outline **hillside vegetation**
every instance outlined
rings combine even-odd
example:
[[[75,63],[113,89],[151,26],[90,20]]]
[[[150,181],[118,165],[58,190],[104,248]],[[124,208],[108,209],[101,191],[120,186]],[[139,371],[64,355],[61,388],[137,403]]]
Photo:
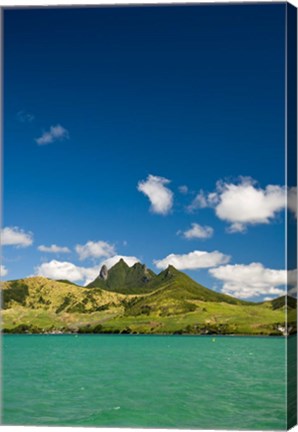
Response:
[[[129,268],[122,259],[110,270],[102,268],[99,277],[87,287],[81,287],[67,281],[56,281],[41,277],[33,277],[2,283],[2,326],[4,332],[15,333],[60,333],[68,332],[91,333],[131,333],[154,334],[227,334],[280,335],[287,313],[292,332],[296,332],[296,299],[288,298],[287,307],[285,297],[257,304],[241,300],[215,292],[199,284],[183,273],[170,266],[158,275],[139,263]]]
[[[105,290],[127,294],[138,294],[152,291],[152,287],[150,284],[154,279],[156,275],[152,270],[146,268],[146,266],[139,263],[135,264],[130,268],[122,258],[121,260],[109,270],[104,265],[102,268],[98,277],[87,286],[91,288],[101,288]]]

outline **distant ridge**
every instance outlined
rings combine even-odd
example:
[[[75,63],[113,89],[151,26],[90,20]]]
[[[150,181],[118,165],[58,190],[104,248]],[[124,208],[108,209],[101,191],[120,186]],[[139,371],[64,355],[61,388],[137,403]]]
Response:
[[[291,333],[296,333],[296,316],[297,300],[287,295],[272,300],[259,303],[248,302],[208,289],[171,265],[157,275],[140,262],[130,267],[122,259],[109,270],[103,265],[98,276],[88,287],[82,287],[65,280],[57,281],[38,276],[1,283],[2,301],[2,309],[1,313],[4,333],[128,333],[155,334],[228,334],[269,335],[286,335],[280,329],[290,328]],[[288,319],[288,328],[285,322],[286,315]]]
[[[86,287],[91,288],[100,288],[108,291],[126,294],[147,294],[157,292],[151,296],[161,298],[161,297],[170,298],[174,298],[178,301],[183,301],[187,299],[193,299],[203,301],[209,301],[224,302],[232,304],[249,304],[249,302],[243,301],[230,296],[213,291],[196,282],[188,276],[171,265],[157,275],[151,270],[139,262],[130,267],[126,264],[124,260],[120,259],[109,271],[104,264],[101,269],[97,278]],[[151,297],[147,297],[143,300],[148,303]]]

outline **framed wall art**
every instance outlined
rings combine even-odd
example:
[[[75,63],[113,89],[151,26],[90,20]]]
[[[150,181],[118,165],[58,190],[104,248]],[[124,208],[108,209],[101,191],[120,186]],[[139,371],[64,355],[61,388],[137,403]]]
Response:
[[[6,7],[2,9],[3,169],[3,217],[1,233],[2,353],[2,425],[65,426],[234,430],[285,430],[296,425],[297,405],[297,82],[297,9],[288,2],[257,3],[179,4],[52,7]]]

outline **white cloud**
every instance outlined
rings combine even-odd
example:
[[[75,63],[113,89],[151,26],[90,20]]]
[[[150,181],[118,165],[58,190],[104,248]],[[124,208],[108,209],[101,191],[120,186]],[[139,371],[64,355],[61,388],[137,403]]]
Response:
[[[187,211],[191,213],[198,209],[208,207],[208,201],[206,196],[205,195],[203,190],[201,190],[196,196],[190,205],[187,207]]]
[[[196,223],[192,223],[190,229],[183,232],[180,231],[177,233],[182,234],[183,238],[190,239],[204,239],[212,237],[214,231],[212,227],[208,226],[202,226]]]
[[[70,251],[71,250],[67,247],[58,246],[54,244],[50,245],[52,246],[46,246],[42,245],[38,246],[38,250],[42,252],[51,253],[69,253]]]
[[[220,198],[219,203],[215,209],[216,215],[221,219],[231,222],[231,232],[242,231],[250,224],[267,224],[275,217],[276,213],[282,210],[285,206],[285,188],[277,185],[269,185],[264,189],[257,187],[252,179],[242,178],[240,184],[235,184],[219,183],[217,187]]]
[[[230,226],[226,228],[226,231],[229,233],[244,233],[246,230],[246,225],[242,223],[236,222],[230,225]]]
[[[7,275],[8,274],[8,270],[7,269],[4,265],[0,265],[0,276],[3,277]]]
[[[80,260],[84,260],[88,258],[95,258],[110,257],[116,254],[114,247],[114,246],[106,242],[102,241],[95,242],[91,241],[89,241],[84,245],[76,245],[75,249],[78,255]]]
[[[293,269],[288,271],[288,285],[293,286],[297,285],[297,269]]]
[[[2,246],[13,245],[11,246],[22,247],[27,247],[33,244],[33,234],[30,232],[26,232],[18,227],[6,227],[1,230],[1,242]]]
[[[173,192],[164,185],[170,184],[170,180],[162,177],[157,176],[149,175],[147,179],[138,183],[137,189],[148,197],[151,203],[151,211],[154,213],[165,215],[171,211],[173,204]]]
[[[292,187],[288,189],[288,194],[287,198],[288,202],[288,207],[290,211],[292,211],[296,218],[297,218],[297,189],[296,187]]]
[[[288,295],[295,297],[297,297],[297,269],[293,269],[288,271],[288,279],[287,283]]]
[[[36,143],[39,145],[46,145],[58,140],[63,141],[61,140],[69,139],[69,133],[67,129],[66,129],[62,126],[58,124],[54,126],[51,126],[49,131],[45,131],[39,138],[35,139]]]
[[[249,298],[258,297],[263,295],[267,296],[279,296],[284,295],[287,283],[287,272],[284,270],[277,270],[266,268],[260,263],[253,263],[246,265],[239,264],[223,266],[209,270],[210,275],[223,282],[222,292],[236,297],[245,299]],[[292,272],[288,272],[288,285],[291,286],[293,282],[293,277]]]
[[[187,209],[192,211],[198,208],[213,207],[218,218],[230,223],[228,230],[229,233],[238,232],[244,232],[249,225],[264,224],[269,224],[279,212],[285,208],[286,200],[286,188],[278,185],[269,185],[263,189],[258,186],[256,181],[248,177],[240,177],[238,183],[229,183],[221,181],[217,182],[216,191],[212,193],[206,194],[202,191],[198,194],[193,202]]]
[[[288,290],[287,294],[290,296],[297,298],[297,283],[296,285]]]
[[[133,256],[128,256],[116,255],[112,257],[105,260],[101,263],[101,267],[102,265],[106,265],[108,269],[109,269],[119,262],[120,259],[123,259],[130,268],[132,266],[136,263],[141,261],[137,258]]]
[[[105,264],[109,269],[118,262],[121,258],[130,266],[134,265],[135,263],[140,261],[136,257],[128,256],[117,255],[103,261],[99,264],[91,267],[84,267],[78,266],[70,262],[53,260],[52,261],[43,263],[35,268],[35,275],[41,276],[56,280],[60,279],[64,279],[68,280],[72,282],[78,282],[83,284],[84,286],[87,285],[95,279],[99,274],[101,267]]]
[[[89,268],[77,266],[70,262],[53,260],[52,261],[43,263],[35,268],[35,274],[41,276],[56,280],[59,279],[64,279],[68,280],[72,282],[78,282],[83,281],[84,284],[87,284],[92,281],[96,278],[99,272],[99,267],[97,266],[91,267]]]
[[[221,253],[217,251],[209,252],[196,250],[187,254],[178,255],[176,254],[171,254],[163,259],[159,260],[153,260],[156,267],[160,269],[165,269],[169,265],[173,265],[176,269],[180,270],[191,269],[208,268],[217,266],[221,264],[225,264],[230,261],[230,257]]]

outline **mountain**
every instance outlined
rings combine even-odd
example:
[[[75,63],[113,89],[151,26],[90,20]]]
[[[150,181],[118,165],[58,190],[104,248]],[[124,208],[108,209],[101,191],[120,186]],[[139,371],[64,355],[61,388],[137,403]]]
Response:
[[[230,296],[218,293],[207,288],[196,282],[188,276],[171,265],[166,269],[157,275],[151,270],[141,263],[137,263],[130,267],[122,259],[109,270],[103,265],[97,278],[86,287],[91,288],[100,288],[109,291],[125,294],[136,294],[155,293],[151,296],[140,299],[140,303],[144,302],[147,303],[153,298],[158,300],[172,298],[178,301],[183,301],[187,299],[206,301],[226,302],[233,304],[241,304],[248,303]]]
[[[156,277],[155,273],[144,265],[138,262],[131,267],[130,268],[122,258],[109,271],[105,265],[103,265],[97,278],[86,287],[91,288],[99,288],[110,291],[126,294],[139,294],[149,292],[152,290],[149,283]]]
[[[254,304],[234,298],[230,296],[213,291],[196,282],[184,273],[179,271],[170,265],[167,269],[163,271],[158,275],[151,279],[147,286],[148,294],[137,299],[126,306],[126,314],[139,315],[144,311],[147,313],[157,313],[163,315],[169,315],[175,313],[183,313],[196,310],[196,302],[206,302],[227,303],[233,305],[249,305]]]
[[[66,280],[56,281],[42,277],[31,277],[2,283],[2,309],[1,313],[4,333],[130,333],[153,334],[223,334],[280,335],[280,328],[285,328],[285,310],[288,314],[288,320],[292,332],[296,332],[296,300],[288,296],[285,309],[285,296],[258,304],[237,299],[211,290],[201,285],[182,272],[171,266],[157,275],[139,262],[131,267],[121,260],[109,270],[103,265],[98,276],[88,287],[81,287]]]

